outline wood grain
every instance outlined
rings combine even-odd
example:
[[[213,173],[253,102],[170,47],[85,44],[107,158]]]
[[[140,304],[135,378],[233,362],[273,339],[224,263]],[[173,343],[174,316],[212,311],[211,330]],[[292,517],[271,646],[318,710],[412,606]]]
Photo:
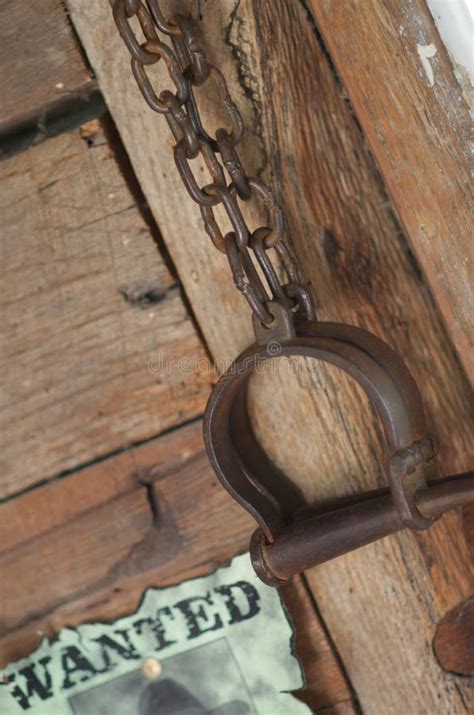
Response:
[[[86,621],[115,619],[136,609],[143,591],[150,586],[164,586],[192,576],[207,574],[246,547],[251,520],[218,485],[205,456],[199,423],[195,423],[16,498],[0,506],[0,556],[2,619],[3,636],[0,640],[1,665],[28,654],[43,634],[52,637],[65,625],[74,626]],[[306,667],[308,686],[304,695],[315,709],[339,704],[352,714],[351,697],[338,663],[302,582],[298,580],[284,588],[284,597],[290,614],[294,614],[298,630],[296,649]]]
[[[320,318],[345,321],[366,327],[387,340],[403,355],[423,392],[432,429],[441,441],[440,467],[445,472],[467,468],[471,436],[468,388],[430,293],[405,238],[396,221],[367,146],[304,6],[285,0],[206,2],[201,29],[211,56],[224,71],[249,127],[243,153],[249,171],[262,172],[273,184],[287,212],[289,236],[314,290]],[[465,681],[441,671],[430,649],[436,621],[470,592],[469,559],[457,513],[443,519],[431,534],[395,536],[308,573],[311,587],[365,713],[464,713],[468,690]],[[245,302],[232,287],[225,258],[214,250],[201,231],[198,209],[187,200],[171,159],[171,139],[163,140],[163,124],[144,103],[130,76],[128,55],[116,35],[107,3],[91,5],[83,0],[70,0],[71,15],[122,137],[139,180],[156,217],[214,357],[230,357],[253,340]],[[312,502],[384,483],[381,433],[360,391],[335,370],[314,365],[309,371],[297,362],[290,373],[258,376],[253,406],[260,436],[278,463],[288,471]],[[205,119],[214,123],[220,119],[211,93],[199,92]]]
[[[474,554],[474,505],[468,505],[463,508],[463,526],[466,540],[470,548],[472,553]]]
[[[50,114],[58,112],[61,106],[69,104],[76,97],[86,98],[96,86],[86,67],[68,21],[63,3],[58,0],[24,0],[17,2],[2,0],[0,4],[0,65],[2,69],[2,80],[0,84],[0,136],[38,121],[42,125]]]
[[[329,0],[311,0],[310,4],[337,69],[368,139],[412,248],[426,277],[443,316],[449,333],[468,374],[473,374],[473,319],[472,262],[473,256],[472,227],[473,205],[469,169],[471,162],[469,146],[472,126],[469,112],[445,48],[424,0],[346,0],[340,3]],[[433,58],[422,61],[423,49],[432,45]]]
[[[333,654],[333,647],[324,628],[317,614],[315,614],[312,596],[303,576],[296,576],[281,588],[283,599],[291,615],[295,630],[295,649],[304,666],[305,680],[305,688],[297,694],[299,698],[313,709],[324,707],[324,712],[335,713],[352,713],[357,712],[354,703],[349,696],[349,692],[344,680],[340,662]]]
[[[181,374],[175,365],[171,371],[153,369],[153,360],[167,361],[206,356],[184,306],[176,280],[170,275],[113,157],[98,122],[58,137],[0,164],[3,276],[0,297],[3,320],[1,330],[1,450],[0,497],[11,495],[39,481],[151,436],[201,413],[208,393],[209,375]]]

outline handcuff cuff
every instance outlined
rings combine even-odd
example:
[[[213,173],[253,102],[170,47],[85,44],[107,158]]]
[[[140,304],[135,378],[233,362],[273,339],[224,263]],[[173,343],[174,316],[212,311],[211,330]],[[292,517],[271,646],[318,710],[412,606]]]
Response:
[[[280,585],[295,574],[403,529],[425,530],[446,511],[474,501],[474,471],[436,479],[436,445],[427,432],[421,395],[416,382],[397,353],[378,337],[360,328],[340,323],[299,319],[293,324],[281,305],[272,303],[268,308],[279,316],[271,338],[279,342],[279,357],[303,356],[330,363],[348,373],[363,388],[382,423],[388,452],[386,467],[388,487],[310,507],[305,506],[290,479],[274,465],[257,440],[251,424],[247,402],[249,380],[260,365],[274,357],[274,350],[268,350],[264,328],[256,326],[257,342],[242,353],[222,376],[214,388],[206,408],[203,428],[206,450],[217,477],[234,499],[255,518],[258,526],[251,539],[250,554],[256,574],[268,585]]]

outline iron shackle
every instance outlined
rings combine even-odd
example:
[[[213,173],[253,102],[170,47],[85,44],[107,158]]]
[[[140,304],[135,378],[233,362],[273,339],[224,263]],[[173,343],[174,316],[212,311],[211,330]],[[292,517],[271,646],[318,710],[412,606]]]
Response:
[[[427,432],[421,396],[415,381],[397,353],[381,340],[365,330],[344,324],[306,321],[299,321],[290,336],[286,335],[279,343],[279,357],[306,356],[334,364],[352,376],[365,391],[382,422],[390,456],[387,462],[388,488],[364,493],[314,508],[306,507],[299,491],[286,475],[273,463],[257,441],[252,428],[247,407],[247,389],[250,378],[260,364],[276,356],[265,344],[255,344],[242,353],[217,383],[209,399],[204,418],[204,440],[210,461],[220,481],[233,497],[255,518],[259,527],[252,537],[250,549],[254,568],[264,582],[275,585],[312,566],[343,554],[403,528],[426,529],[445,511],[474,500],[474,472],[435,480],[435,446]]]

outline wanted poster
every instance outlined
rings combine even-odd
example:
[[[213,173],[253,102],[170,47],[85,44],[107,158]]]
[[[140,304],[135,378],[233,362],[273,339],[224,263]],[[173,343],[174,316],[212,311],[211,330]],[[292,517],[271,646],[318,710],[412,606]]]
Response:
[[[303,687],[302,670],[292,650],[293,631],[277,590],[266,586],[257,579],[247,554],[236,558],[229,565],[208,576],[163,589],[152,588],[146,591],[137,612],[113,623],[84,624],[75,629],[63,629],[53,643],[45,639],[33,654],[10,665],[0,674],[0,714],[5,715],[196,715],[306,715],[311,711],[290,693]]]

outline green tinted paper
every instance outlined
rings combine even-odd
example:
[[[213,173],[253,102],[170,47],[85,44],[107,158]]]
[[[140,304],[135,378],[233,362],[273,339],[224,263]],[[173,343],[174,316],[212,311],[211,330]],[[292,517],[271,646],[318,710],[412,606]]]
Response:
[[[248,554],[234,559],[230,565],[207,577],[192,580],[173,587],[147,590],[136,613],[110,624],[85,624],[75,629],[63,629],[54,643],[44,640],[32,655],[8,666],[0,676],[0,714],[7,715],[26,713],[33,715],[249,715],[292,715],[307,714],[311,711],[289,693],[303,686],[301,667],[292,652],[292,630],[277,591],[262,584],[252,570]]]

